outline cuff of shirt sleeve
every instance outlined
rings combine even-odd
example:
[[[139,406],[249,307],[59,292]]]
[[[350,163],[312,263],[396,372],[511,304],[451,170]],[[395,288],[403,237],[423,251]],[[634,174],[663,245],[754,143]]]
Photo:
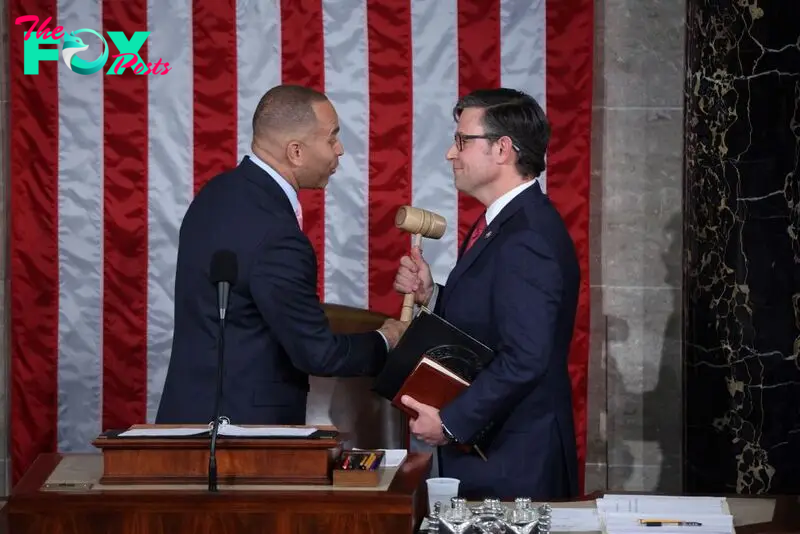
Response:
[[[390,350],[390,346],[388,340],[384,334],[379,330],[376,330],[376,332],[380,335],[384,342],[386,347],[387,352],[391,351]]]

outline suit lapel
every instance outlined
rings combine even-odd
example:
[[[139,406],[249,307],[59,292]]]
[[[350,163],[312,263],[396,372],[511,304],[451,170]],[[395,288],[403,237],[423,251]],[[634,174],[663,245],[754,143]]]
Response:
[[[472,247],[461,255],[448,278],[442,298],[442,310],[451,296],[456,285],[463,275],[496,237],[502,230],[502,226],[526,204],[532,201],[535,195],[540,195],[541,191],[537,182],[518,195],[510,202],[500,212],[485,229],[483,235],[476,241]]]
[[[497,234],[495,220],[492,224],[488,225],[481,236],[477,240],[470,249],[465,252],[457,262],[448,279],[446,286],[446,290],[443,301],[443,305],[446,304],[447,300],[453,289],[461,277],[469,268],[485,249]]]

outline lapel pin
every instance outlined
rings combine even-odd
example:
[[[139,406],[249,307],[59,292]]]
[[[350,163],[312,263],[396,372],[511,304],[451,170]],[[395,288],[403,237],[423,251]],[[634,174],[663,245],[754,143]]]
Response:
[[[491,237],[492,235],[492,231],[490,230],[485,234],[484,239],[487,239]]]

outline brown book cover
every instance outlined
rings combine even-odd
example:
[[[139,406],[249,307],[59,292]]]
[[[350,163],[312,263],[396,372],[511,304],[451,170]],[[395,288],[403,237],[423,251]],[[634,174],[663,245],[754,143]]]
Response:
[[[420,402],[441,409],[452,401],[471,384],[439,363],[424,355],[415,368],[403,383],[399,391],[392,400],[392,404],[413,419],[419,416],[416,412],[402,404],[401,399],[403,395],[408,395]],[[468,453],[473,450],[486,461],[486,456],[478,445],[472,445],[458,444],[457,447],[464,452]]]
[[[428,357],[424,355],[412,372],[405,380],[397,393],[392,400],[392,404],[412,418],[416,418],[419,414],[402,404],[401,399],[403,395],[408,395],[420,402],[441,409],[454,399],[469,386],[468,382],[445,367]]]

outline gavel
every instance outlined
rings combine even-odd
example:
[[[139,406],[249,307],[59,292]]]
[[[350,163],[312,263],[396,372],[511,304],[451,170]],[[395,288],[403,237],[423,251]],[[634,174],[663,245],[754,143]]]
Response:
[[[398,209],[395,219],[395,224],[398,229],[414,234],[413,246],[419,248],[422,236],[433,239],[440,239],[445,232],[447,226],[445,218],[440,215],[424,209],[407,206],[403,206]],[[413,315],[414,297],[413,293],[405,294],[401,314],[401,321],[406,322],[410,321]]]

